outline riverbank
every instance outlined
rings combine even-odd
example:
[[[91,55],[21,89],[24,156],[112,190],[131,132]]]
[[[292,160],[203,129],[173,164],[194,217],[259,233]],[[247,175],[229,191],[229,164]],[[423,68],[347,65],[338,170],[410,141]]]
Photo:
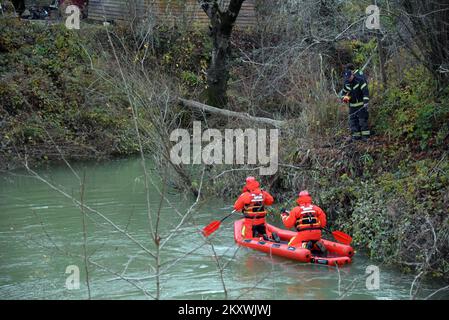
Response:
[[[317,52],[312,51],[301,56],[287,50],[289,44],[273,34],[260,34],[254,31],[235,32],[229,96],[231,110],[289,121],[289,127],[282,131],[279,152],[280,170],[276,175],[261,178],[262,184],[276,196],[277,207],[291,207],[298,190],[309,189],[316,201],[327,213],[332,226],[353,235],[357,247],[366,249],[372,259],[401,267],[405,271],[441,277],[449,281],[449,167],[448,163],[449,127],[449,93],[447,89],[438,96],[433,95],[435,83],[425,68],[413,62],[413,58],[403,52],[391,58],[387,71],[390,76],[388,88],[379,83],[374,66],[369,73],[372,96],[370,105],[371,125],[376,134],[367,142],[348,143],[347,110],[342,108],[332,91],[337,62],[332,59],[338,53],[329,49],[330,58],[323,62]],[[61,153],[68,160],[113,158],[137,154],[141,148],[151,156],[159,153],[154,144],[175,126],[190,128],[193,119],[206,120],[210,128],[248,128],[248,123],[183,110],[176,102],[178,96],[201,100],[205,86],[204,72],[207,67],[211,45],[204,30],[196,27],[190,30],[160,28],[139,48],[132,45],[133,35],[125,27],[115,26],[113,44],[125,45],[129,69],[140,64],[154,76],[154,70],[161,71],[171,85],[164,88],[171,94],[163,101],[151,100],[147,109],[130,106],[130,101],[116,79],[121,78],[103,26],[83,27],[79,33],[66,30],[62,25],[44,26],[2,17],[0,43],[0,93],[2,97],[0,162],[6,169],[22,164],[25,158],[34,165],[61,160]],[[245,176],[253,171],[233,170],[241,167],[207,167],[203,197],[217,196],[231,202],[240,192]],[[371,42],[354,41],[357,43],[341,43],[343,47],[350,45],[355,62],[362,63],[369,58]],[[166,131],[154,130],[155,120],[149,112],[176,114],[177,118],[164,117]],[[176,174],[183,174],[182,184],[197,187],[201,184],[200,177],[177,168]],[[143,119],[138,125],[147,135],[140,146],[133,119],[137,114]],[[147,87],[144,81],[140,92],[154,90],[157,95],[165,91]],[[138,86],[142,79],[130,73],[135,81],[126,82]],[[398,72],[398,64],[407,71]]]
[[[0,263],[0,298],[7,299],[88,299],[83,257],[79,255],[83,250],[83,224],[79,209],[74,203],[35,179],[28,178],[23,170],[14,174],[0,173],[0,244],[2,248]],[[226,220],[210,239],[224,268],[223,280],[229,301],[243,297],[258,300],[314,300],[329,299],[410,300],[410,288],[414,278],[414,274],[403,274],[396,268],[369,258],[363,249],[358,249],[352,264],[337,269],[322,265],[304,264],[237,246],[234,240],[233,221],[240,218],[236,216]],[[185,221],[181,230],[181,235],[173,236],[160,253],[163,264],[161,299],[178,299],[197,300],[226,298],[210,245],[206,243],[198,230],[217,218],[229,213],[229,201],[210,196],[196,209],[194,217]],[[99,217],[90,214],[87,223],[87,249],[89,253],[89,278],[91,299],[149,299],[142,289],[152,294],[155,287],[151,266],[152,258],[133,242],[115,231]],[[140,158],[100,162],[73,162],[73,170],[85,174],[86,203],[119,226],[126,226],[137,242],[150,246],[152,242],[148,235],[147,199],[144,191]],[[38,168],[38,172],[66,190],[78,190],[79,183],[68,166],[58,165],[47,168]],[[164,241],[181,218],[169,206],[163,206],[160,231]],[[190,207],[193,198],[168,187],[166,196],[182,213]],[[66,267],[80,266],[81,284],[79,290],[69,290],[66,286],[67,276]],[[377,265],[380,271],[380,289],[370,291],[366,285],[366,268]],[[441,281],[424,281],[416,298],[424,299],[443,286]],[[151,193],[149,198],[152,208],[158,208],[160,200],[156,193]],[[156,181],[160,180],[156,169],[149,160],[150,177]],[[449,299],[448,293],[443,291],[431,297],[435,299]],[[124,281],[118,275],[129,280]]]
[[[61,153],[69,160],[101,159],[135,154],[139,149],[135,142],[133,126],[129,116],[130,112],[119,92],[108,83],[99,80],[97,75],[91,67],[92,60],[100,59],[95,54],[94,46],[101,36],[102,27],[93,25],[78,33],[68,30],[61,24],[53,24],[49,25],[10,18],[1,18],[0,53],[0,94],[2,98],[0,114],[0,157],[1,169],[10,169],[23,165],[25,158],[32,166],[61,160]]]

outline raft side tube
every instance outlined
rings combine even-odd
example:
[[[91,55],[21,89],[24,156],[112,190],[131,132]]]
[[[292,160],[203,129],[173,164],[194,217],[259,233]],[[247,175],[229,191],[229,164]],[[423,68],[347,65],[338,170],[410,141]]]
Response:
[[[323,244],[331,255],[342,256],[352,257],[354,255],[354,251],[351,246],[331,241],[324,239],[322,239]],[[267,227],[270,232],[277,232],[282,241],[290,241],[290,239],[296,235],[296,232],[288,230],[278,228],[271,225],[267,224]]]
[[[277,243],[269,241],[261,240],[258,238],[244,239],[241,231],[243,227],[244,219],[234,222],[234,239],[237,244],[243,246],[259,251],[306,263],[314,263],[332,266],[339,265],[339,266],[351,263],[351,257],[354,251],[351,247],[323,239],[323,242],[329,253],[327,257],[322,257],[312,254],[310,250],[303,248],[299,248],[288,246],[288,241],[297,233],[292,231],[278,228],[271,225],[267,224],[267,229],[272,232],[276,232],[281,239],[281,243]]]
[[[272,255],[281,256],[290,259],[302,262],[310,262],[311,258],[311,253],[308,249],[291,247],[284,243],[277,243],[269,241],[262,241],[257,238],[249,239],[244,239],[241,232],[243,225],[244,219],[236,221],[234,225],[234,238],[237,244],[259,251],[267,253]]]

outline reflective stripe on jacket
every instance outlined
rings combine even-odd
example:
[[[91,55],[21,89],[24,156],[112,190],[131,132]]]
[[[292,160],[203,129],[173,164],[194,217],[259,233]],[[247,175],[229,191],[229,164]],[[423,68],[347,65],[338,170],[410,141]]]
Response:
[[[282,217],[283,223],[286,228],[294,228],[302,230],[309,230],[323,228],[326,226],[326,215],[322,209],[312,204],[307,204],[305,205],[297,206],[292,210],[288,216]],[[313,217],[316,217],[315,221]]]
[[[321,223],[318,217],[317,213],[314,209],[313,206],[300,206],[302,212],[296,221],[295,226],[298,231],[308,230],[313,229],[321,228]]]
[[[259,189],[257,189],[250,192],[248,191],[241,194],[234,205],[234,209],[238,211],[242,211],[246,219],[250,219],[255,224],[265,223],[265,219],[266,213],[265,206],[271,205],[274,201],[273,197],[267,192]]]
[[[368,85],[363,74],[358,70],[354,72],[354,78],[352,82],[346,82],[342,91],[342,94],[346,96],[346,95],[350,97],[349,106],[352,107],[360,107],[369,102],[370,98],[369,97],[369,92]]]
[[[249,204],[245,204],[243,211],[245,218],[254,219],[258,219],[265,218],[266,214],[266,212],[264,206],[264,197],[262,192],[258,193],[251,193],[251,199]]]

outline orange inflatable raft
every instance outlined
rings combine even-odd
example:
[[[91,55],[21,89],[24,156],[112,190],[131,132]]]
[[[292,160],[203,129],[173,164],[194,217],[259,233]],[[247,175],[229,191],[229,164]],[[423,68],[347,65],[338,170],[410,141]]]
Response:
[[[298,248],[289,246],[288,243],[292,237],[296,235],[296,232],[291,231],[278,228],[268,224],[267,227],[269,231],[277,233],[281,239],[280,243],[262,240],[260,238],[244,239],[242,235],[242,230],[244,219],[242,219],[235,222],[234,227],[234,237],[237,244],[246,247],[274,255],[306,263],[311,263],[327,265],[334,265],[338,264],[339,266],[351,263],[351,258],[354,254],[354,249],[350,246],[322,239],[323,243],[327,249],[328,253],[326,257],[305,248]]]

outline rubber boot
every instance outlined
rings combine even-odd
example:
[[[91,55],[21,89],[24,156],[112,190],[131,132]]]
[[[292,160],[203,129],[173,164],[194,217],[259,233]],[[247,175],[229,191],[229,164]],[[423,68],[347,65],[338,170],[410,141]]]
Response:
[[[274,242],[279,243],[281,242],[281,240],[279,236],[276,232],[274,232],[272,233],[272,237],[274,241]]]
[[[306,247],[306,249],[311,250],[312,250],[313,246],[313,241],[308,241]]]
[[[326,257],[327,255],[327,249],[323,243],[319,241],[316,244],[317,248],[321,251],[321,255],[322,253],[323,257]]]

